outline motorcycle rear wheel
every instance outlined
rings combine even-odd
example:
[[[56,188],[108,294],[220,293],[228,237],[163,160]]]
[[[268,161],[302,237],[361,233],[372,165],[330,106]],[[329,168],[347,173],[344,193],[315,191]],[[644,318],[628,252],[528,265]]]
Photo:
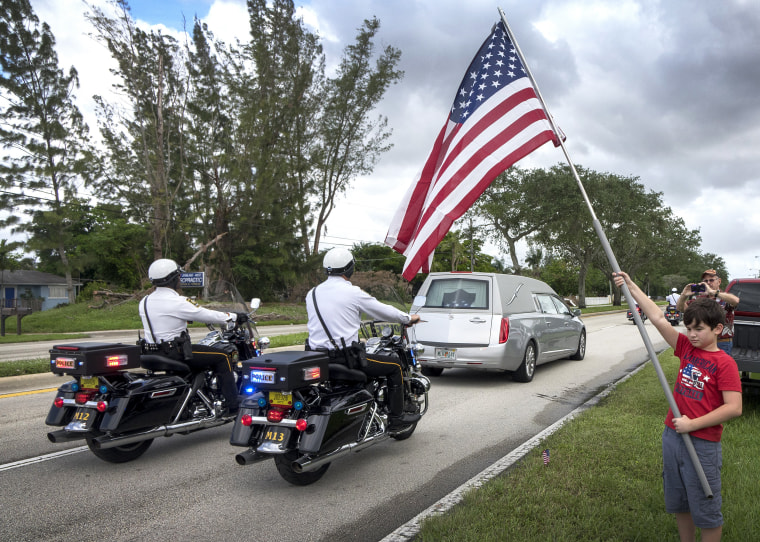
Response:
[[[274,456],[274,461],[277,469],[282,478],[293,485],[302,486],[309,485],[318,481],[323,476],[330,466],[330,462],[316,470],[305,472],[295,472],[291,463],[303,455],[295,451],[291,451],[284,454],[279,454]]]
[[[90,450],[94,455],[102,460],[112,463],[122,463],[131,461],[136,459],[145,453],[152,443],[154,439],[150,439],[132,444],[104,449],[99,449],[95,447],[92,441],[94,437],[87,437],[87,444]]]

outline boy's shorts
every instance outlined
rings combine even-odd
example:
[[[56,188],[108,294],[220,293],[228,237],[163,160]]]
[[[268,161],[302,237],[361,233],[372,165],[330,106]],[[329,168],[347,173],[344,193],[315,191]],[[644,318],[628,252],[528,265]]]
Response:
[[[723,524],[721,486],[722,451],[720,442],[714,442],[694,437],[691,439],[713,495],[712,500],[706,497],[703,488],[685,444],[683,437],[671,428],[666,426],[662,436],[663,466],[663,483],[666,511],[670,513],[690,513],[696,527],[703,528],[719,527]]]

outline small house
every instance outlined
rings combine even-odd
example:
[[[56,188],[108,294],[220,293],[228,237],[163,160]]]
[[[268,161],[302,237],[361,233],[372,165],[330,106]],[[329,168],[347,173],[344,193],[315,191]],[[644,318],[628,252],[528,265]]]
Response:
[[[31,270],[20,270],[14,271],[0,270],[0,292],[2,296],[0,303],[3,309],[31,309],[32,311],[47,310],[68,302],[66,278],[48,273]],[[75,282],[74,286],[78,289],[80,284]]]

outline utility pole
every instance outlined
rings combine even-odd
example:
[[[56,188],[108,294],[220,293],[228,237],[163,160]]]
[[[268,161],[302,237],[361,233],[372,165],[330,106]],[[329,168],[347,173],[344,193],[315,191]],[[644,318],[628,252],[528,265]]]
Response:
[[[470,217],[469,222],[470,249],[470,272],[474,272],[474,247],[473,230],[473,226],[472,217]]]

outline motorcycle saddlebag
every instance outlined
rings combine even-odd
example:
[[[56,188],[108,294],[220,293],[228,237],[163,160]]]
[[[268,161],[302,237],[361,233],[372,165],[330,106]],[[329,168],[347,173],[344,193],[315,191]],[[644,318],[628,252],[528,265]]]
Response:
[[[135,345],[90,342],[55,346],[50,351],[51,371],[56,374],[65,374],[73,376],[89,376],[102,375],[126,369],[135,369],[140,367],[140,347]]]
[[[72,407],[64,407],[60,408],[52,404],[45,422],[46,425],[57,426],[63,426],[69,423],[76,409]],[[74,380],[72,380],[60,386],[56,395],[64,398],[65,399],[74,399],[76,392],[73,386],[78,383]]]
[[[298,447],[301,453],[325,453],[358,440],[360,430],[364,421],[371,410],[373,399],[372,395],[364,388],[356,388],[348,393],[343,392],[331,394],[322,400],[320,413],[308,415],[308,424],[314,428],[302,433]]]
[[[326,353],[314,351],[284,351],[269,353],[241,362],[243,367],[242,371],[244,386],[252,386],[258,390],[287,391],[302,388],[328,379],[328,372],[329,358]]]
[[[101,431],[116,431],[120,433],[147,428],[169,423],[176,414],[187,392],[189,384],[179,376],[169,375],[149,378],[133,382],[127,391],[126,395],[112,398],[109,409],[104,415],[100,427]]]

